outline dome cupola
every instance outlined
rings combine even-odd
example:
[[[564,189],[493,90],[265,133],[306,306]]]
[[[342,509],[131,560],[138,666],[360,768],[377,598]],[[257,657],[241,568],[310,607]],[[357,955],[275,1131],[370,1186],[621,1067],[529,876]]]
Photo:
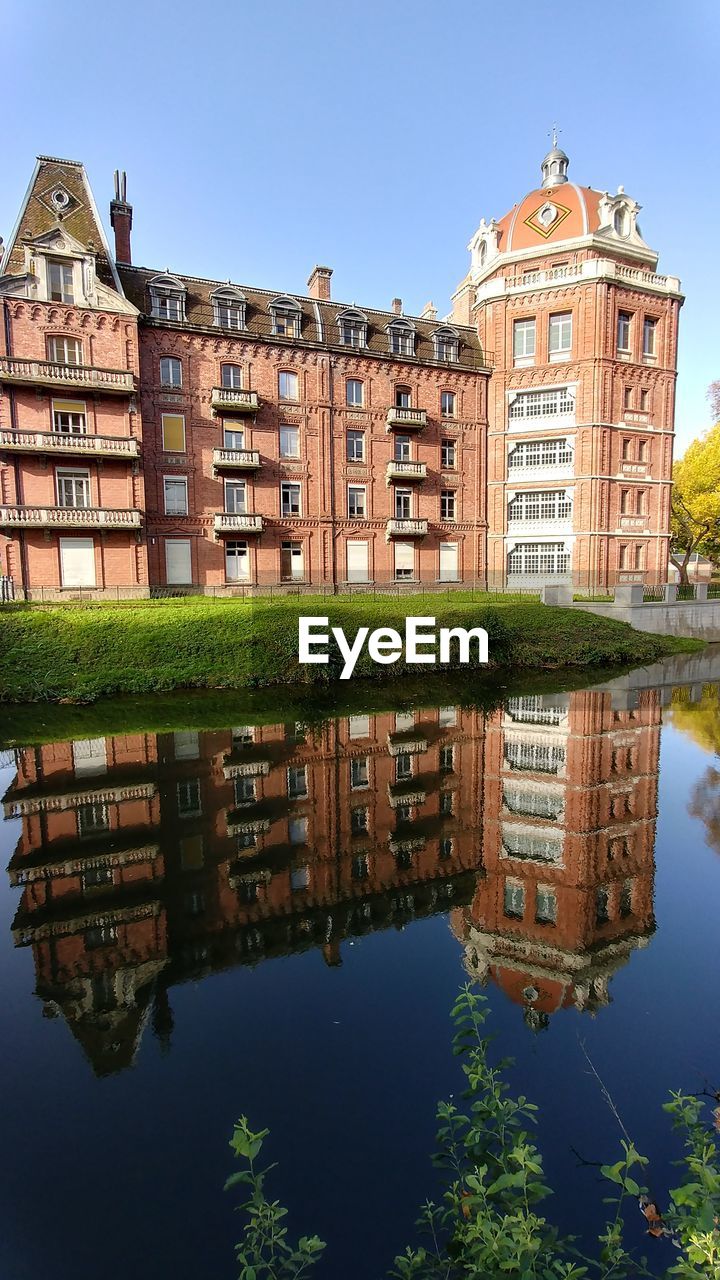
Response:
[[[541,165],[542,177],[542,188],[554,187],[568,182],[567,172],[569,164],[569,157],[558,147],[557,130],[553,125],[552,136],[552,147],[545,157]]]

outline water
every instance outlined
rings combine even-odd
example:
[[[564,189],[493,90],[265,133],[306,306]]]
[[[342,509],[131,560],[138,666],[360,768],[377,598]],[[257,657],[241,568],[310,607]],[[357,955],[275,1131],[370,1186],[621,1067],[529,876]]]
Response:
[[[556,1194],[547,1209],[562,1228],[590,1235],[602,1225],[601,1189],[590,1161],[615,1159],[620,1133],[583,1055],[583,1043],[639,1148],[650,1157],[652,1190],[662,1195],[678,1150],[660,1109],[669,1089],[720,1086],[720,1027],[717,992],[717,921],[720,902],[719,658],[710,651],[592,689],[552,695],[520,694],[494,712],[445,705],[344,717],[313,731],[296,722],[205,731],[130,732],[18,749],[3,757],[6,819],[0,832],[10,873],[0,881],[2,1143],[0,1273],[9,1280],[232,1277],[241,1221],[222,1185],[233,1166],[227,1142],[237,1115],[270,1129],[269,1156],[279,1162],[270,1190],[290,1208],[291,1227],[329,1241],[319,1276],[375,1280],[410,1240],[419,1204],[440,1187],[431,1163],[437,1100],[458,1090],[459,1071],[450,1046],[449,1011],[461,982],[471,981],[488,996],[501,1049],[516,1058],[511,1082],[541,1105],[539,1141]],[[645,1248],[640,1214],[629,1236]]]

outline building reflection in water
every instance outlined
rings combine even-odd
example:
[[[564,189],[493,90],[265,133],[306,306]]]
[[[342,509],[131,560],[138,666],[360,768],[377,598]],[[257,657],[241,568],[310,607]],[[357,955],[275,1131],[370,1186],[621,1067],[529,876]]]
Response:
[[[312,731],[299,724],[236,727],[222,731],[122,735],[18,750],[16,778],[5,797],[5,816],[23,819],[21,835],[9,866],[10,880],[23,891],[13,928],[15,943],[33,947],[37,991],[47,1016],[63,1015],[98,1075],[130,1066],[148,1020],[165,1045],[173,1032],[169,990],[178,982],[313,947],[332,965],[340,964],[343,939],[448,910],[471,975],[497,982],[536,1027],[562,1005],[593,1010],[606,1001],[609,977],[653,930],[652,900],[660,709],[655,691],[640,694],[635,707],[618,708],[611,692],[514,698],[496,714],[453,707],[345,717]]]

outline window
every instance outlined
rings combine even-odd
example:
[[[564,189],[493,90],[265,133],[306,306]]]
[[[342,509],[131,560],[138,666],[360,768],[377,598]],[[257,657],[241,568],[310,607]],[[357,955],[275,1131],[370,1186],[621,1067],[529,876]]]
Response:
[[[367,879],[369,875],[369,869],[368,858],[366,854],[362,854],[353,858],[352,863],[351,873],[353,881],[362,881]]]
[[[151,280],[149,284],[149,289],[151,300],[151,313],[154,318],[174,322],[182,322],[185,318],[185,305],[186,289],[180,280],[166,273]]]
[[[347,432],[347,460],[353,462],[360,462],[364,461],[365,455],[365,437],[364,432],[352,430]]]
[[[406,356],[414,356],[415,346],[415,334],[412,326],[407,322],[398,322],[388,325],[389,347],[390,353]]]
[[[654,357],[656,354],[656,338],[657,322],[654,318],[645,317],[643,327],[643,356],[648,357]]]
[[[347,582],[369,582],[369,545],[367,541],[360,541],[348,540],[346,544],[347,564]]]
[[[634,566],[635,570],[642,570],[645,566],[645,546],[642,544],[636,544],[634,551]]]
[[[364,486],[349,485],[348,488],[348,517],[351,519],[364,519],[366,516],[366,491]]]
[[[160,361],[160,377],[161,385],[167,387],[180,388],[182,385],[182,364],[179,359],[171,357],[162,357]]]
[[[412,404],[412,395],[410,387],[398,385],[395,391],[395,406],[399,408],[410,408]]]
[[[298,376],[296,372],[281,371],[279,374],[279,399],[286,401],[296,401],[299,399],[298,388]]]
[[[229,287],[215,290],[211,297],[213,308],[213,321],[216,326],[229,329],[239,330],[245,328],[245,315],[246,301],[243,294],[239,290]]]
[[[536,322],[534,318],[517,320],[513,323],[513,357],[515,363],[527,363],[534,359],[536,352]]]
[[[550,520],[562,520],[571,518],[573,508],[572,499],[565,490],[555,490],[539,491],[525,490],[515,495],[508,503],[508,519],[510,523],[517,521],[533,521],[544,522]]]
[[[617,331],[617,347],[619,351],[625,352],[629,352],[631,348],[631,325],[632,317],[631,313],[624,311],[618,312]]]
[[[404,489],[396,488],[394,492],[395,498],[395,518],[400,520],[411,518],[411,512],[412,494],[410,489]]]
[[[621,514],[629,514],[631,510],[630,493],[630,489],[622,489],[620,495],[620,508]]]
[[[82,365],[82,344],[79,339],[62,335],[48,337],[46,347],[48,360],[66,365]]]
[[[52,420],[54,432],[78,435],[86,433],[86,402],[78,401],[53,400],[52,405],[53,415]]]
[[[233,449],[242,450],[245,446],[245,433],[243,428],[237,426],[233,421],[231,426],[223,423],[223,444],[226,449]]]
[[[166,580],[167,585],[188,585],[192,583],[191,551],[191,541],[187,539],[165,539]]]
[[[350,781],[351,789],[355,790],[364,789],[369,786],[369,761],[367,757],[361,758],[350,759]]]
[[[456,393],[451,391],[443,391],[441,394],[441,413],[443,417],[456,418],[456,401],[457,403]]]
[[[509,416],[511,420],[530,419],[559,416],[573,415],[575,408],[574,399],[568,388],[564,387],[555,390],[522,392],[516,395],[509,407]]]
[[[623,438],[622,443],[622,460],[627,461],[631,459],[632,455],[632,443],[630,438]]]
[[[166,515],[188,515],[188,483],[186,477],[164,477],[163,481],[164,493],[164,509]]]
[[[525,695],[508,698],[506,705],[507,714],[516,723],[554,725],[560,725],[567,716],[568,712],[568,706],[566,700],[557,705],[548,704],[542,695]]]
[[[454,802],[454,793],[450,791],[451,792],[441,792],[439,799],[439,812],[440,816],[449,816],[453,814]]]
[[[413,776],[413,760],[411,755],[406,752],[402,752],[395,757],[395,769],[396,781],[403,781]]]
[[[407,579],[414,579],[415,550],[412,543],[408,543],[396,542],[394,546],[394,574],[396,580]]]
[[[508,574],[538,575],[551,576],[568,574],[570,564],[570,554],[563,543],[522,543],[517,545],[508,553]]]
[[[226,480],[224,488],[225,508],[226,513],[242,515],[247,514],[247,489],[246,482],[242,480]]]
[[[624,409],[626,410],[631,409],[632,405],[632,387],[625,387],[624,390],[623,399]]]
[[[626,918],[632,915],[633,879],[628,879],[623,884],[620,891],[619,906],[619,913],[621,918]]]
[[[409,461],[411,458],[411,441],[409,436],[401,435],[395,436],[394,459],[397,461]]]
[[[308,794],[306,768],[303,764],[303,766],[292,766],[288,767],[287,775],[288,789],[288,798],[295,799],[306,798]]]
[[[450,362],[457,362],[458,358],[459,344],[458,336],[455,331],[449,328],[444,328],[436,331],[433,336],[435,353],[435,359],[439,361]]]
[[[281,514],[284,516],[300,516],[301,512],[301,484],[294,482],[283,482],[281,485]]]
[[[549,323],[549,338],[548,347],[550,358],[563,356],[570,352],[572,344],[572,314],[568,312],[550,316]]]
[[[184,453],[186,449],[185,434],[185,420],[184,415],[162,414],[162,447],[165,452],[179,452]]]
[[[111,945],[117,941],[117,926],[113,924],[105,924],[88,929],[84,935],[84,940],[86,949],[91,950]]]
[[[538,886],[536,890],[535,917],[537,923],[555,925],[557,918],[557,898],[554,888]]]
[[[399,825],[410,822],[412,818],[412,806],[408,804],[401,804],[396,806],[395,813],[396,824]]]
[[[308,865],[305,865],[291,869],[290,878],[291,892],[299,892],[307,890],[310,880],[310,874]]]
[[[638,440],[638,461],[644,463],[648,461],[648,443],[645,439]]]
[[[111,867],[89,867],[82,874],[82,891],[85,892],[96,888],[114,884],[114,869]]]
[[[350,739],[369,738],[370,734],[370,719],[369,715],[355,715],[348,717],[348,734]]]
[[[294,541],[283,541],[281,545],[281,553],[280,560],[282,581],[302,581],[304,577],[304,560],[302,543]]]
[[[73,265],[63,262],[51,260],[48,263],[48,288],[49,300],[66,304],[73,304],[74,300],[73,277]]]
[[[455,441],[448,439],[441,440],[441,467],[444,469],[450,469],[454,470],[456,467],[456,446]]]
[[[73,768],[76,777],[96,776],[107,772],[107,760],[106,743],[104,738],[74,740],[72,744]]]
[[[350,822],[351,835],[355,836],[360,835],[367,835],[369,830],[369,810],[365,807],[353,807],[350,812],[351,824]]]
[[[360,407],[363,405],[364,393],[364,385],[362,381],[358,379],[348,379],[346,382],[346,402],[348,406]]]
[[[452,582],[459,581],[459,548],[457,542],[440,542],[439,547],[439,581]]]
[[[647,389],[642,389],[640,392],[640,409],[647,412],[649,405],[649,393]]]
[[[628,546],[622,543],[619,547],[619,568],[621,571],[628,569]]]
[[[90,476],[88,470],[58,470],[56,474],[57,486],[57,500],[60,507],[77,509],[90,507]]]
[[[365,347],[367,338],[367,319],[360,311],[349,310],[340,314],[337,319],[339,334],[339,340],[342,345],[358,348]]]
[[[415,726],[415,715],[413,711],[407,712],[396,712],[395,717],[395,732],[400,733],[413,730]]]
[[[297,304],[291,298],[276,298],[269,305],[272,323],[272,331],[274,335],[297,339],[301,336],[301,312]]]
[[[564,802],[562,794],[529,787],[525,784],[503,783],[503,805],[510,813],[523,816],[544,818],[553,821],[557,821],[564,815]]]
[[[288,823],[289,843],[292,845],[303,845],[307,843],[308,827],[308,821],[307,817],[291,817]]]
[[[196,731],[177,731],[173,733],[173,749],[175,760],[190,759],[198,759],[200,756],[200,748],[199,733]]]
[[[553,468],[572,465],[573,461],[573,450],[566,439],[549,439],[521,442],[514,446],[508,456],[508,468],[510,472],[533,468]]]
[[[451,744],[440,748],[439,761],[440,771],[444,773],[449,773],[454,772],[454,746]]]
[[[239,582],[248,581],[250,577],[249,548],[247,541],[228,541],[225,546],[225,572],[226,580],[230,582],[238,581]]]
[[[454,841],[452,837],[442,837],[439,842],[439,856],[440,860],[444,861],[452,857],[454,848]]]
[[[454,490],[442,490],[440,497],[440,515],[442,520],[455,520],[456,516],[456,494]]]
[[[221,386],[225,389],[233,389],[237,390],[242,389],[243,385],[242,367],[236,364],[221,364]]]
[[[235,805],[242,806],[254,803],[256,800],[256,783],[253,777],[241,776],[235,779]]]
[[[299,437],[299,428],[294,426],[285,425],[280,427],[280,456],[290,458],[300,458]]]
[[[610,918],[609,913],[609,894],[608,889],[604,886],[599,886],[596,890],[596,924],[599,926],[608,923]]]
[[[506,880],[504,888],[504,913],[506,917],[522,919],[524,915],[525,903],[525,894],[523,885],[515,881]]]
[[[200,784],[199,779],[183,779],[176,784],[177,808],[178,816],[183,817],[198,816],[202,813],[201,805]]]
[[[60,575],[62,587],[92,587],[96,586],[94,545],[93,538],[61,537],[59,541],[60,563]]]
[[[109,815],[107,805],[102,802],[90,802],[77,807],[77,827],[79,837],[83,838],[109,830]]]

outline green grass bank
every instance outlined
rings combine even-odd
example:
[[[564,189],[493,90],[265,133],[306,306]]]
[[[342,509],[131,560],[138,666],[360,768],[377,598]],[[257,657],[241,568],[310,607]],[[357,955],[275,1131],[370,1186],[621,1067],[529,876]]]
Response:
[[[273,602],[199,599],[135,603],[44,606],[6,606],[0,613],[0,699],[6,702],[71,700],[85,702],[112,695],[162,692],[177,689],[256,689],[302,685],[326,688],[337,683],[343,660],[332,645],[328,665],[298,664],[298,618],[302,615],[324,615],[351,640],[360,626],[394,628],[402,634],[407,615],[435,616],[437,628],[484,626],[489,636],[490,667],[521,671],[539,671],[647,664],[669,653],[701,647],[696,641],[680,641],[633,631],[628,625],[577,610],[546,607],[535,601],[490,603],[422,597],[393,598],[287,598]],[[423,669],[400,660],[393,665],[376,666],[364,648],[352,681],[422,677]],[[435,675],[443,668],[436,666],[424,670]]]

